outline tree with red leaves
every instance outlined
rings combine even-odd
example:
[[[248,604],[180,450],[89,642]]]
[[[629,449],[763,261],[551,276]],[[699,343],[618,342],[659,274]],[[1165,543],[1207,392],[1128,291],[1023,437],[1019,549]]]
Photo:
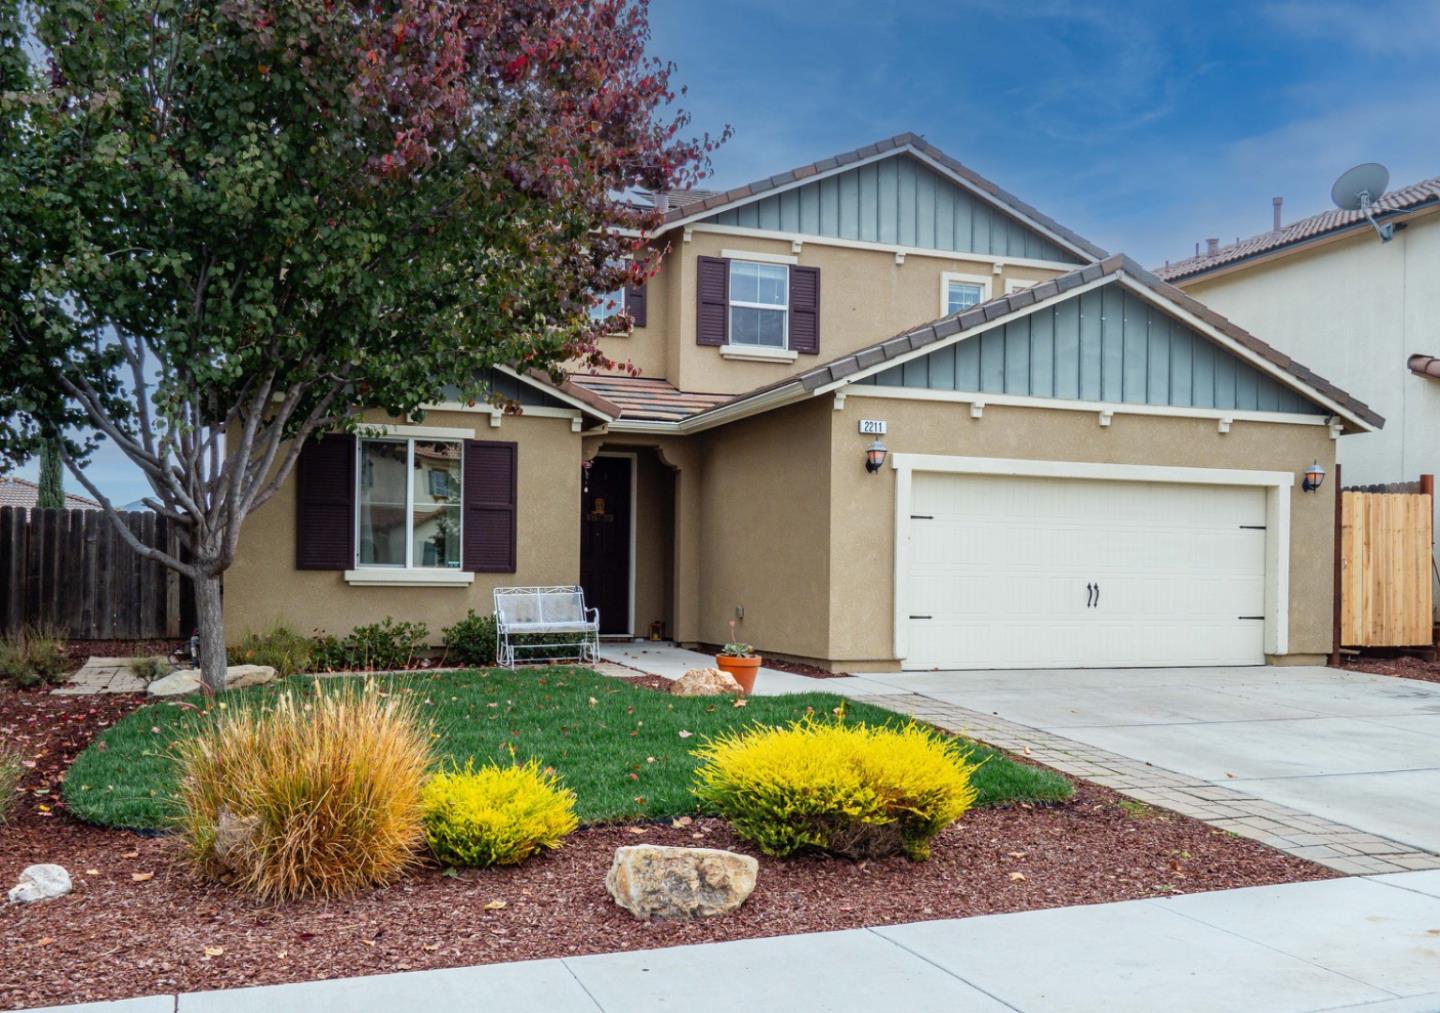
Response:
[[[658,222],[656,210],[630,198],[637,190],[685,189],[704,174],[717,139],[684,137],[689,117],[674,109],[673,66],[648,57],[646,0],[40,0],[26,25],[19,0],[0,0],[0,130],[8,156],[0,172],[0,230],[10,256],[0,263],[0,417],[0,462],[24,460],[46,440],[59,440],[62,459],[137,551],[194,579],[206,686],[221,687],[226,663],[219,581],[236,556],[243,521],[288,479],[305,438],[354,426],[363,407],[412,418],[446,396],[487,397],[480,380],[494,364],[551,369],[566,361],[603,364],[589,307],[595,298],[655,268],[634,256]],[[100,440],[109,440],[142,470],[154,494],[145,502],[178,525],[186,551],[181,557],[138,543],[83,467]]]

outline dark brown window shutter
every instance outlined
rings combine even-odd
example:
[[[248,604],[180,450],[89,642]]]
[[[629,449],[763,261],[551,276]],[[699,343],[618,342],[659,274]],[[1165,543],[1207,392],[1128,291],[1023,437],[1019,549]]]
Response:
[[[517,445],[512,442],[466,440],[464,444],[463,477],[463,567],[466,572],[482,573],[487,572],[512,573],[516,571]]]
[[[819,335],[818,331],[820,274],[819,268],[791,266],[789,273],[789,348],[793,351],[805,354],[819,354]]]
[[[302,449],[296,464],[297,499],[296,544],[296,568],[300,570],[346,570],[354,567],[356,437],[348,434],[331,433],[307,442]]]
[[[627,285],[624,293],[625,308],[635,327],[647,327],[646,283],[635,285]]]
[[[697,258],[697,289],[698,299],[697,322],[697,343],[701,345],[720,346],[726,343],[728,336],[728,259],[701,256]]]

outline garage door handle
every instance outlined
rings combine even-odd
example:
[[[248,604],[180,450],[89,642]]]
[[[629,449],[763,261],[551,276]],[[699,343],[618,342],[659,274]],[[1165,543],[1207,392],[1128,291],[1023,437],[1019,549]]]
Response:
[[[1086,607],[1088,608],[1092,607],[1095,591],[1095,585],[1092,583],[1087,583],[1087,600]]]
[[[1094,585],[1094,592],[1093,607],[1098,607],[1100,599],[1100,594],[1101,588],[1097,581]]]

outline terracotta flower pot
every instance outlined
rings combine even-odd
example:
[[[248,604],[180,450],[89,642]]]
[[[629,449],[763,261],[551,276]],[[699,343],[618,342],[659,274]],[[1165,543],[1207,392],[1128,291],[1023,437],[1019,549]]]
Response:
[[[762,663],[760,656],[740,657],[717,655],[716,660],[717,667],[731,675],[741,687],[746,696],[752,693],[757,672]]]

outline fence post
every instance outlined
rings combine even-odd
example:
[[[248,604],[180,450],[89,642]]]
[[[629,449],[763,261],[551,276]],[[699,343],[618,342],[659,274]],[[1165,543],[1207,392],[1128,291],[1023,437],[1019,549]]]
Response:
[[[1342,466],[1337,462],[1335,466],[1334,495],[1335,499],[1334,514],[1333,564],[1332,641],[1332,649],[1329,663],[1333,667],[1339,667],[1341,663],[1342,589],[1343,488],[1342,479]]]

